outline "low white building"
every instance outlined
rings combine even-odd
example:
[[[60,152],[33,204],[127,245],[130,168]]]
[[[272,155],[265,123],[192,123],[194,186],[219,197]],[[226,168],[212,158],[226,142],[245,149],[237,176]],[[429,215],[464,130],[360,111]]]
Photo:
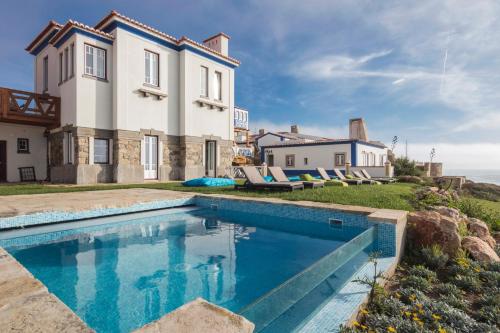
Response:
[[[321,138],[318,140],[313,140],[309,137],[304,135],[304,139],[292,139],[286,137],[277,141],[271,141],[265,144],[261,144],[263,138],[269,140],[271,136],[267,134],[259,138],[260,155],[261,161],[265,162],[268,166],[279,166],[286,171],[287,175],[296,175],[304,173],[311,173],[316,174],[316,168],[321,167],[331,171],[335,168],[345,170],[347,161],[351,165],[353,170],[361,168],[365,168],[374,176],[386,176],[385,167],[387,160],[388,148],[382,143],[375,141],[369,141],[366,132],[366,127],[362,119],[351,119],[350,124],[350,135],[349,139],[331,139]],[[358,131],[358,126],[362,126],[362,130]]]
[[[35,93],[19,92],[24,96],[20,103],[12,89],[2,89],[0,96],[8,101],[4,110],[0,110],[0,181],[19,181],[17,167],[34,165],[38,179],[45,179],[48,166],[50,180],[54,182],[83,183],[110,182],[142,182],[146,179],[168,180],[193,178],[203,176],[222,176],[229,173],[233,154],[234,126],[234,70],[240,63],[228,55],[229,37],[222,32],[199,43],[185,37],[178,39],[113,11],[93,27],[70,20],[64,25],[51,21],[26,49],[34,56],[34,71]],[[16,147],[28,144],[28,152],[18,153]],[[40,126],[30,131],[28,125]],[[35,105],[31,109],[24,106],[31,103]]]

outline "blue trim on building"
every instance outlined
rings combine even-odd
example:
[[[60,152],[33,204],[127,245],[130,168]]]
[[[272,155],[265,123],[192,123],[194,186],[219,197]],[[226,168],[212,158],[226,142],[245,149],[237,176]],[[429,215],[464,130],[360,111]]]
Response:
[[[176,51],[180,52],[186,50],[199,55],[223,65],[234,69],[238,66],[226,61],[225,61],[204,51],[194,47],[190,45],[184,44],[179,46],[172,42],[167,41],[163,38],[159,37],[134,27],[123,22],[114,21],[104,28],[103,31],[109,33],[115,29],[119,28],[131,33],[135,34],[141,37],[149,40]]]
[[[70,38],[71,38],[73,34],[77,33],[105,43],[111,45],[113,44],[113,41],[103,37],[99,36],[77,27],[72,27],[63,37],[58,40],[56,44],[53,45],[57,48],[58,48],[63,44]]]
[[[35,48],[30,52],[29,53],[35,56],[36,56],[48,45],[50,40],[56,33],[60,31],[60,29],[55,29],[49,34],[48,34],[46,38]]]
[[[357,143],[356,141],[351,143],[351,166],[357,166],[357,147],[358,141]]]
[[[261,147],[260,154],[260,160],[261,162],[265,162],[265,149],[262,149]]]
[[[349,144],[355,143],[378,148],[383,149],[387,147],[370,143],[369,143],[357,140],[345,140],[341,141],[318,141],[306,143],[288,144],[279,144],[275,145],[265,146],[265,148],[275,148],[292,147],[307,146],[328,145]]]

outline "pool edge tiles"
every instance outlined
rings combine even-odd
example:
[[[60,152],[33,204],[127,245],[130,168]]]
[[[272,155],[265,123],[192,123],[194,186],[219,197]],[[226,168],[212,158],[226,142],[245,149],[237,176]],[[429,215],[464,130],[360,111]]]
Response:
[[[183,198],[136,203],[132,205],[124,207],[115,207],[101,208],[78,211],[49,211],[3,218],[0,218],[0,231],[15,228],[55,223],[76,221],[86,219],[103,217],[155,210],[192,205],[195,203],[194,197]]]

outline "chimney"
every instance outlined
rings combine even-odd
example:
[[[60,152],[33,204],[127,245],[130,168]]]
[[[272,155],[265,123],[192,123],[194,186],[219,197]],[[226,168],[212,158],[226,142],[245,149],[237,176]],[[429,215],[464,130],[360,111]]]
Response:
[[[357,118],[353,119],[349,119],[349,138],[352,140],[357,140],[368,141],[368,135],[366,125],[363,118]]]
[[[228,56],[228,45],[230,37],[224,33],[222,32],[221,32],[209,38],[208,38],[203,41],[204,46],[205,46],[214,50],[222,54],[223,55]]]
[[[265,133],[265,129],[259,129],[259,135],[264,135]]]
[[[299,130],[298,125],[292,125],[291,128],[291,133],[298,134],[299,132]]]

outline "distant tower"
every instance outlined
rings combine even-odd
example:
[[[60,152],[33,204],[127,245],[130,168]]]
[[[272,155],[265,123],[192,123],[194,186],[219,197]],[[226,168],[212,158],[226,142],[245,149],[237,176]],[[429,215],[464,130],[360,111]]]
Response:
[[[349,120],[349,138],[352,140],[357,140],[368,141],[368,135],[366,125],[363,118],[355,118]]]
[[[208,47],[222,54],[223,55],[228,56],[229,41],[230,37],[226,34],[222,32],[221,32],[209,38],[208,38],[203,41],[204,46]]]

